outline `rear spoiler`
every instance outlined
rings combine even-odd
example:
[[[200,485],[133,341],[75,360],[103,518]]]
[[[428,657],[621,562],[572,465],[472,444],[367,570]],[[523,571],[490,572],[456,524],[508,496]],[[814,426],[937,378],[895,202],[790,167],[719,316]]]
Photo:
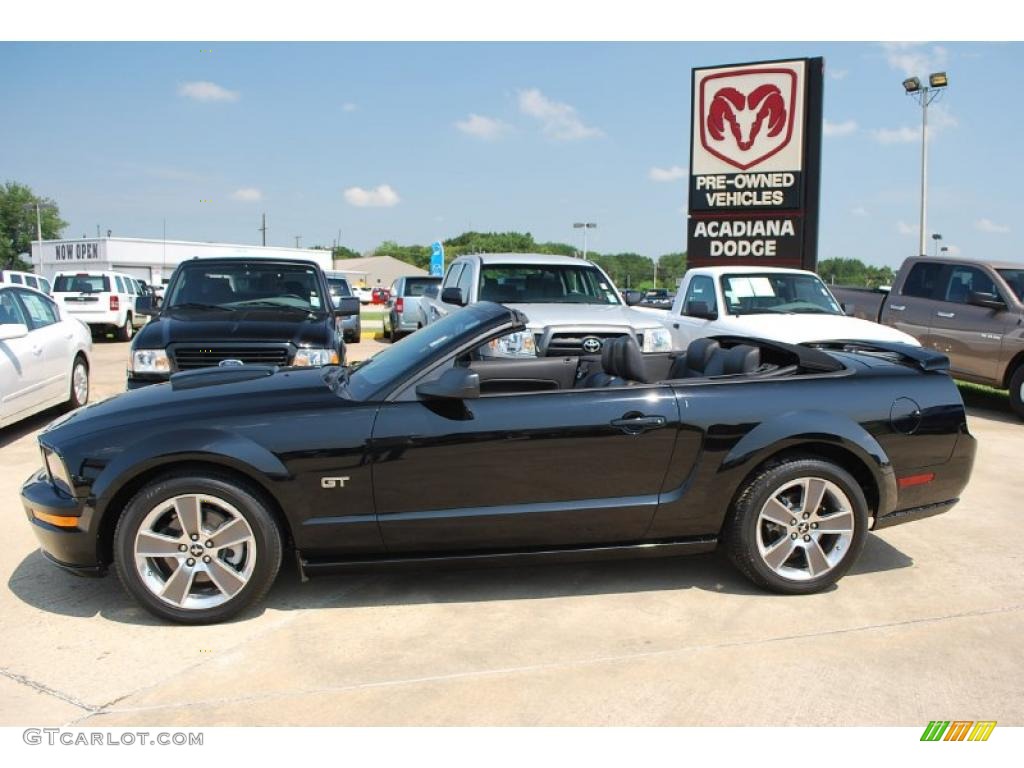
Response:
[[[950,366],[949,358],[945,354],[921,347],[895,342],[855,340],[836,340],[832,341],[811,342],[806,345],[825,350],[831,350],[843,352],[880,352],[897,355],[904,361],[914,365],[922,371],[948,371]]]

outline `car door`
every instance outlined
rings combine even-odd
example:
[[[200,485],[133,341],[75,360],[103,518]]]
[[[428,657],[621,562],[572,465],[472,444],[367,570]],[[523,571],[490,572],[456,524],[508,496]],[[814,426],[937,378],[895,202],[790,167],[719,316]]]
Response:
[[[45,400],[61,399],[70,392],[70,378],[73,358],[74,334],[70,323],[61,321],[59,310],[54,302],[40,293],[23,289],[14,289],[29,321],[31,351],[41,370],[41,398]]]
[[[39,362],[41,351],[37,354],[32,347],[35,343],[30,330],[24,337],[0,341],[0,423],[9,423],[34,410],[45,398],[42,389],[43,370]],[[28,318],[13,289],[0,289],[0,324],[17,324],[29,326]]]
[[[460,401],[423,401],[409,398],[384,404],[378,413],[371,443],[374,491],[380,529],[390,552],[488,551],[641,541],[652,520],[677,433],[679,411],[672,388],[661,384],[626,387],[494,395]]]
[[[915,338],[924,346],[933,346],[930,334],[932,323],[936,314],[941,308],[941,303],[938,299],[947,265],[939,262],[919,261],[912,267],[898,293],[890,293],[886,300],[880,320],[883,324],[893,327]]]
[[[684,349],[693,339],[711,335],[716,332],[713,326],[714,321],[704,318],[687,316],[685,312],[691,302],[702,302],[706,304],[710,313],[718,311],[715,285],[712,277],[704,275],[695,275],[690,281],[678,309],[678,314],[673,313],[669,329],[673,339],[673,349]]]
[[[956,263],[947,271],[940,301],[935,302],[934,316],[931,321],[930,338],[931,346],[949,356],[951,373],[993,381],[1000,379],[1001,346],[1004,335],[1017,326],[1017,316],[1012,312],[973,305],[968,303],[971,292],[994,294],[1006,302],[1007,297],[1002,295],[994,281],[982,267]]]

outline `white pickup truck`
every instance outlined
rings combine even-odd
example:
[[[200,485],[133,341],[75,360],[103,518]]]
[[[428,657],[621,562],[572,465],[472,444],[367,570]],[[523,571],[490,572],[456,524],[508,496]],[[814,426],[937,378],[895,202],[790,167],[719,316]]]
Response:
[[[544,356],[574,356],[599,354],[606,340],[631,334],[645,353],[668,353],[672,336],[657,317],[630,306],[643,298],[639,292],[620,294],[606,273],[594,263],[574,257],[542,254],[473,254],[459,257],[449,265],[442,283],[436,292],[425,293],[421,298],[419,326],[427,325],[464,306],[481,301],[492,301],[520,310],[527,316],[529,333],[525,338],[509,340],[509,344],[526,345],[527,349],[498,349],[502,355],[525,354]]]
[[[869,321],[847,316],[826,285],[816,274],[808,271],[752,266],[692,268],[683,277],[670,311],[647,309],[649,315],[658,316],[671,333],[673,349],[685,349],[694,338],[720,335],[749,336],[794,343],[836,340],[887,341],[920,346],[916,339],[898,330]]]

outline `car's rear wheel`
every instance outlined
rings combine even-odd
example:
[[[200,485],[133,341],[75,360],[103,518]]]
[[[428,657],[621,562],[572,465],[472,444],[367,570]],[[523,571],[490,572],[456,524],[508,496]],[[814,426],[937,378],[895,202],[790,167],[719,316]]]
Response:
[[[755,584],[779,593],[805,594],[819,591],[837,582],[854,563],[864,544],[869,518],[864,492],[852,476],[836,464],[818,459],[805,458],[788,460],[765,467],[746,484],[730,511],[723,533],[726,552],[738,569]]]
[[[130,341],[134,334],[133,318],[130,313],[126,317],[124,325],[116,328],[115,336],[118,341]]]
[[[1024,419],[1024,363],[1016,369],[1011,377],[1009,385],[1009,397],[1011,408],[1018,417]]]
[[[90,388],[89,377],[89,369],[87,363],[82,355],[77,355],[74,361],[71,376],[70,389],[68,403],[68,407],[72,409],[78,408],[84,406],[88,401]]]
[[[162,477],[144,487],[127,505],[115,531],[115,566],[124,586],[148,611],[163,619],[189,624],[215,623],[231,617],[265,597],[279,569],[282,556],[281,534],[259,491],[228,476],[181,474]]]

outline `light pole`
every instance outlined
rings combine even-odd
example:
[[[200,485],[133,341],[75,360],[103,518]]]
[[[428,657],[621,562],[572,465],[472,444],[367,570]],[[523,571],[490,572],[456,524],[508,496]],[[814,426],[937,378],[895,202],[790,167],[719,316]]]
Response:
[[[928,106],[939,97],[948,84],[948,77],[944,71],[930,74],[927,85],[923,85],[919,77],[911,77],[904,80],[903,85],[906,93],[914,97],[922,109],[921,181],[919,248],[919,255],[926,256],[926,219],[927,197],[927,120]]]
[[[590,222],[577,222],[573,224],[574,229],[583,229],[583,249],[582,258],[586,260],[587,254],[587,230],[589,229],[596,228],[596,223]]]
[[[935,256],[937,256],[939,248],[939,243],[942,239],[942,235],[938,233],[934,233],[930,236],[934,242],[935,248]]]

